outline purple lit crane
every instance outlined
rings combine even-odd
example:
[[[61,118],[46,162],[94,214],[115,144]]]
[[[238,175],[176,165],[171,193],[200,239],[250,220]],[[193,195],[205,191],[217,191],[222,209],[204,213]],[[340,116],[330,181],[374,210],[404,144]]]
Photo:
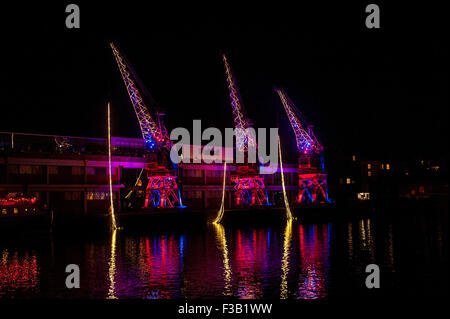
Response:
[[[236,171],[236,175],[232,175],[231,179],[235,184],[235,202],[237,206],[245,205],[258,206],[268,204],[268,200],[263,179],[260,175],[256,173],[256,163],[252,164],[248,163],[248,153],[249,147],[256,147],[255,137],[248,132],[249,122],[245,117],[243,108],[235,80],[225,54],[222,54],[224,64],[234,120],[237,148],[244,153],[245,163],[241,164],[237,164]]]
[[[115,58],[133,107],[140,125],[142,136],[150,150],[156,150],[162,153],[170,151],[172,144],[162,120],[158,117],[158,123],[154,120],[145,104],[141,95],[135,83],[137,79],[130,64],[126,61],[114,44],[110,43]],[[181,204],[181,199],[179,190],[176,181],[176,176],[166,165],[156,162],[150,162],[146,168],[149,181],[146,190],[144,207],[171,208]]]
[[[300,120],[301,114],[297,109],[294,104],[283,90],[276,88],[275,90],[278,94],[288,117],[294,132],[299,152],[299,191],[297,201],[301,205],[320,202],[328,202],[327,177],[323,163],[323,147],[316,138],[312,130],[312,126],[307,126],[308,130],[306,131]]]

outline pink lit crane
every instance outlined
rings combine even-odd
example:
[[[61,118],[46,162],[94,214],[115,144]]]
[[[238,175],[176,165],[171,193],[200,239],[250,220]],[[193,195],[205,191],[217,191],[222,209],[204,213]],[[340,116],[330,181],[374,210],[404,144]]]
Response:
[[[323,163],[323,147],[316,138],[312,130],[312,126],[307,126],[308,130],[306,131],[300,120],[301,114],[297,109],[294,104],[283,90],[276,88],[275,90],[278,94],[288,117],[294,132],[299,152],[299,191],[297,201],[300,204],[307,204],[321,202],[328,202],[327,181],[327,177]]]
[[[263,178],[256,172],[256,163],[248,163],[248,153],[249,147],[256,147],[255,137],[248,132],[249,122],[245,117],[243,108],[235,80],[225,54],[222,54],[227,80],[234,120],[234,124],[236,133],[237,148],[244,153],[245,163],[241,164],[237,164],[236,175],[232,175],[231,179],[235,184],[235,202],[237,206],[245,205],[258,206],[268,204],[268,200]]]
[[[135,112],[140,125],[142,136],[150,150],[158,151],[166,156],[172,145],[172,144],[162,120],[158,116],[158,123],[154,120],[145,104],[143,99],[136,85],[137,77],[132,68],[114,44],[110,42],[110,45]],[[175,175],[164,163],[160,163],[154,161],[147,164],[148,184],[146,190],[144,207],[171,208],[181,204],[181,199]]]

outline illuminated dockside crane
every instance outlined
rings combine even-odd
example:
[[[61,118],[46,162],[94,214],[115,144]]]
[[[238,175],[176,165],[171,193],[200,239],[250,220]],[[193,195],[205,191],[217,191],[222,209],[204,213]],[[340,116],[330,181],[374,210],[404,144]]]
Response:
[[[315,203],[322,203],[329,202],[327,187],[327,177],[324,166],[323,157],[323,147],[317,139],[314,134],[311,126],[304,125],[301,121],[302,117],[301,114],[283,90],[276,88],[275,90],[278,94],[288,117],[296,138],[297,147],[299,151],[299,189],[297,201],[300,205]],[[307,130],[303,129],[307,126]]]
[[[172,144],[165,127],[159,115],[152,116],[145,104],[136,84],[137,77],[131,66],[113,43],[110,43],[113,53],[132,104],[140,125],[142,136],[147,146],[150,151],[156,152],[160,155],[160,159],[148,163],[146,168],[148,179],[148,184],[146,190],[144,207],[169,208],[181,206],[181,198],[175,175],[169,164],[170,160],[168,155]]]
[[[248,133],[249,123],[245,117],[243,108],[235,80],[225,54],[222,54],[227,80],[233,115],[236,134],[236,147],[244,156],[244,163],[240,164],[236,164],[236,174],[231,176],[231,180],[234,184],[235,194],[235,202],[237,206],[243,206],[247,205],[254,206],[268,205],[268,199],[263,179],[256,171],[257,167],[256,163],[248,163],[248,151],[252,148],[256,150],[256,139],[254,135]]]

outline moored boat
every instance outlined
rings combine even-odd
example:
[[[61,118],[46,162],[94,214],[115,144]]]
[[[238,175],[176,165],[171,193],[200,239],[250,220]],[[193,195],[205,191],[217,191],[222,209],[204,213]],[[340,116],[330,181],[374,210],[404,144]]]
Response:
[[[43,231],[49,231],[51,227],[51,216],[46,207],[41,205],[35,197],[28,197],[19,195],[14,193],[15,194],[8,194],[8,196],[4,198],[0,198],[0,230],[3,232],[12,232]]]

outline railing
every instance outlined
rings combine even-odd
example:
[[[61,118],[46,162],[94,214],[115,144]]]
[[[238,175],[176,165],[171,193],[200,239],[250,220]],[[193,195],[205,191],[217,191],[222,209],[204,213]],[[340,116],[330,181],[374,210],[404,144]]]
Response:
[[[67,154],[72,156],[88,154],[103,155],[107,154],[107,138],[93,138],[65,136],[37,134],[6,132],[0,132],[0,153],[43,153],[60,155]],[[149,152],[145,144],[144,140],[135,138],[111,137],[112,151],[112,155],[135,156],[142,156]]]

